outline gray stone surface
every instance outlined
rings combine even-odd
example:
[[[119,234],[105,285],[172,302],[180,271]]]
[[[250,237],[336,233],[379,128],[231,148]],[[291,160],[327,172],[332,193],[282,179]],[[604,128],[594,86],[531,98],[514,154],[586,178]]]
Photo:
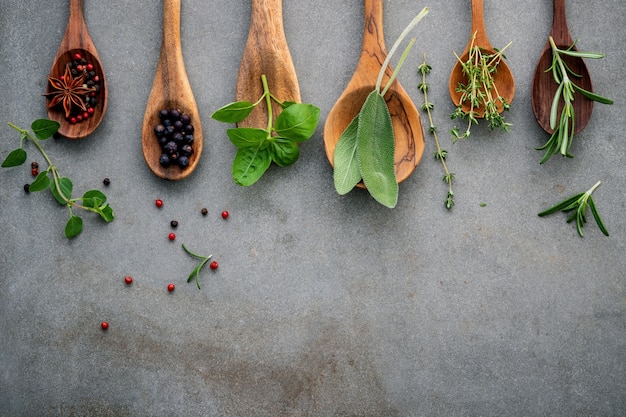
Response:
[[[81,141],[51,140],[43,144],[64,175],[73,179],[76,193],[99,187],[106,191],[117,217],[111,225],[87,215],[83,235],[68,241],[62,234],[68,213],[47,194],[25,194],[21,186],[32,180],[27,166],[0,171],[0,215],[3,235],[0,246],[0,416],[15,416],[603,416],[626,416],[626,345],[624,116],[626,9],[622,0],[567,2],[569,26],[581,49],[605,52],[606,59],[588,62],[596,91],[616,100],[613,106],[596,105],[592,119],[572,148],[575,159],[556,158],[540,167],[538,147],[548,138],[535,122],[529,102],[533,68],[550,31],[552,2],[485,1],[485,17],[489,36],[496,47],[513,40],[508,56],[518,86],[509,119],[515,125],[508,135],[476,126],[473,139],[452,145],[445,132],[453,126],[446,82],[455,57],[469,38],[470,8],[468,0],[434,1],[384,0],[386,39],[389,47],[414,14],[427,4],[432,11],[414,32],[418,40],[398,78],[417,104],[421,104],[416,69],[425,51],[434,69],[429,79],[435,118],[455,176],[456,205],[450,213],[442,206],[446,191],[440,164],[433,159],[434,143],[428,135],[425,154],[415,173],[401,186],[398,208],[387,210],[361,191],[338,197],[322,144],[323,121],[357,65],[361,41],[363,5],[359,0],[284,1],[285,30],[299,77],[303,100],[321,107],[321,121],[314,138],[302,145],[300,161],[288,169],[273,168],[251,188],[238,187],[229,177],[234,151],[222,125],[209,118],[212,111],[233,100],[236,75],[248,30],[250,1],[184,0],[182,11],[182,40],[188,75],[202,116],[205,150],[197,170],[186,180],[171,184],[152,175],[142,159],[140,138],[142,117],[158,59],[162,13],[160,1],[85,1],[86,22],[105,66],[111,97],[105,121],[92,136]],[[0,156],[17,147],[18,137],[6,122],[25,126],[46,114],[42,92],[68,17],[67,2],[0,0]],[[536,214],[561,199],[591,187],[598,179],[604,182],[593,196],[612,236],[604,237],[592,221],[581,240],[562,214],[540,219]],[[221,268],[201,272],[201,289],[184,281],[196,262],[181,250],[181,242],[201,253],[213,253]],[[180,222],[175,243],[167,240],[172,218]],[[27,144],[28,160],[43,161],[31,144]],[[132,287],[122,283],[125,274],[135,277]],[[111,323],[107,333],[99,329],[103,319]],[[231,211],[227,222],[219,218],[221,210]],[[169,282],[177,283],[175,293],[165,291]],[[153,205],[157,197],[166,202],[160,210]],[[101,186],[104,176],[112,180],[108,189]]]

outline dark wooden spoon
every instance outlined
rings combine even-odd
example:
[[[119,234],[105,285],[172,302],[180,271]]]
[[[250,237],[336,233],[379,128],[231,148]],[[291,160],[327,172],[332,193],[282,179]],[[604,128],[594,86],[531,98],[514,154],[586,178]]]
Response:
[[[255,102],[263,95],[261,76],[265,74],[271,94],[281,101],[290,101],[297,102],[301,101],[299,86],[295,69],[285,36],[282,17],[282,0],[252,0],[252,6],[249,33],[239,69],[236,85],[235,100]],[[255,108],[248,117],[236,125],[244,127],[266,128],[268,121],[268,109],[264,101]],[[274,119],[281,110],[279,106],[272,106]]]
[[[383,21],[383,9],[382,0],[364,0],[364,32],[360,57],[356,68],[350,81],[328,114],[324,128],[324,144],[327,157],[331,165],[334,165],[334,152],[341,135],[349,124],[361,109],[367,97],[375,88],[378,75],[382,65],[387,56],[384,38]],[[422,156],[424,148],[424,140],[423,131],[418,111],[410,97],[396,79],[385,94],[385,98],[391,116],[395,140],[394,162],[397,183],[401,182],[408,178],[415,169]],[[391,66],[387,66],[381,85],[386,84],[393,72]],[[358,187],[365,188],[361,182]]]
[[[180,20],[181,0],[164,0],[162,39],[159,62],[145,111],[142,130],[142,148],[145,161],[152,172],[156,175],[167,180],[182,180],[191,174],[199,162],[203,147],[202,126],[195,99],[187,77],[183,59],[180,35]],[[159,112],[163,109],[178,109],[191,117],[191,123],[194,127],[193,153],[189,158],[189,165],[184,168],[174,165],[163,167],[160,163],[161,147],[154,133],[154,127],[159,124]]]
[[[551,71],[545,72],[552,64],[552,52],[549,39],[546,43],[535,69],[532,85],[531,103],[536,120],[543,130],[552,135],[554,130],[550,128],[550,112],[554,96],[557,90],[558,86],[554,79]],[[573,41],[569,32],[566,19],[565,0],[553,0],[553,20],[550,35],[559,49],[566,49],[572,45]],[[575,93],[575,98],[573,102],[575,123],[574,134],[580,133],[589,122],[593,108],[593,101],[581,94]],[[561,55],[564,61],[570,69],[582,77],[571,77],[572,81],[585,90],[593,91],[591,79],[586,64],[582,58]],[[561,113],[563,105],[561,101],[557,114]]]
[[[83,13],[83,0],[70,0],[70,7],[68,23],[64,36],[59,47],[49,75],[52,78],[58,78],[64,75],[67,64],[74,60],[75,54],[79,54],[95,67],[94,69],[100,78],[100,90],[98,94],[98,100],[93,112],[87,120],[73,124],[67,119],[62,106],[55,106],[48,109],[48,118],[60,123],[59,133],[69,139],[81,139],[92,133],[100,124],[106,112],[108,101],[108,92],[105,73],[95,46],[88,32]],[[47,84],[46,94],[54,91],[50,83]]]
[[[487,37],[484,19],[483,6],[483,0],[471,0],[472,18],[471,36],[475,34],[474,45],[481,48],[485,54],[494,54],[495,50]],[[504,60],[501,60],[497,66],[497,70],[493,77],[493,81],[500,95],[510,104],[514,98],[515,90],[515,84],[512,72]],[[457,107],[460,103],[462,93],[456,91],[459,84],[467,84],[467,77],[462,70],[461,63],[457,60],[450,75],[449,84],[449,93],[453,102]],[[462,62],[467,62],[472,42],[471,38],[460,57]],[[464,102],[463,107],[463,111],[470,112],[470,105],[468,102]],[[477,111],[479,117],[483,117],[484,109],[480,107]],[[502,104],[498,102],[498,107],[499,113],[503,111]]]

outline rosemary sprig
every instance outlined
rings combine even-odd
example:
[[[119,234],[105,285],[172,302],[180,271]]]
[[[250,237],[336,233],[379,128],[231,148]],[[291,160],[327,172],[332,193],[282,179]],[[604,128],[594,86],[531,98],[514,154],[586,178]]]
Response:
[[[494,75],[501,60],[506,58],[504,51],[511,45],[511,41],[501,50],[495,49],[495,53],[489,54],[479,47],[474,45],[476,34],[475,32],[472,37],[467,60],[463,61],[455,52],[454,54],[461,65],[462,70],[468,81],[466,85],[459,83],[456,92],[461,93],[459,104],[451,115],[451,119],[467,119],[467,126],[462,135],[456,126],[451,131],[454,140],[470,137],[471,126],[477,123],[482,109],[483,118],[488,121],[490,129],[498,129],[509,132],[511,124],[506,122],[500,111],[499,106],[504,111],[510,110],[510,105],[504,97],[500,95],[494,80]],[[464,111],[462,106],[467,103],[470,107],[469,111]]]
[[[195,278],[198,289],[200,289],[199,279],[199,275],[200,271],[212,257],[212,255],[204,256],[194,253],[187,248],[183,243],[182,248],[190,255],[196,258],[201,259],[201,262],[193,270],[188,277],[187,282],[191,282],[191,280]]]
[[[593,191],[602,183],[599,180],[594,186],[584,193],[577,194],[566,199],[552,207],[538,214],[541,217],[560,211],[565,212],[572,212],[566,221],[569,223],[576,220],[577,229],[580,236],[583,237],[583,227],[586,222],[586,210],[588,206],[591,210],[592,214],[598,226],[604,235],[609,236],[609,233],[605,226],[595,205],[592,195]]]
[[[433,134],[437,150],[435,154],[435,158],[441,161],[445,174],[443,177],[443,181],[448,185],[448,191],[444,206],[449,210],[454,206],[454,195],[452,187],[452,182],[455,176],[449,170],[446,161],[447,155],[447,151],[441,148],[440,143],[438,139],[436,126],[434,125],[431,111],[434,107],[434,104],[428,100],[428,95],[429,85],[426,81],[426,75],[429,74],[432,68],[426,61],[426,53],[424,53],[424,60],[422,64],[418,66],[418,73],[421,74],[422,79],[420,84],[418,85],[418,89],[423,93],[424,99],[424,103],[421,108],[427,113],[429,122],[429,133]]]
[[[573,49],[576,42],[564,50],[557,47],[551,35],[549,41],[551,45],[553,57],[552,65],[545,72],[552,71],[553,77],[558,86],[552,104],[550,114],[550,128],[554,130],[548,141],[542,146],[536,149],[546,151],[540,163],[544,163],[553,155],[557,153],[567,157],[573,157],[569,152],[573,140],[575,128],[575,117],[573,104],[575,92],[579,93],[591,100],[604,104],[613,104],[612,100],[584,89],[572,82],[569,76],[581,78],[581,76],[570,69],[563,60],[562,55],[581,58],[599,59],[605,57],[601,53],[577,51]],[[557,125],[557,115],[561,98],[564,105]]]

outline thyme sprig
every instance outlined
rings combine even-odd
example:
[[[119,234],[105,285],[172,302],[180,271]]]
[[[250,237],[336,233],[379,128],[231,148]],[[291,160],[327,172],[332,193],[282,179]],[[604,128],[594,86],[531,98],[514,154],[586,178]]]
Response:
[[[199,275],[201,270],[212,257],[212,255],[204,256],[195,253],[191,251],[182,243],[182,248],[190,255],[196,258],[201,259],[201,262],[195,267],[187,278],[187,282],[191,282],[191,280],[195,278],[198,289],[200,289],[199,279]]]
[[[431,111],[434,107],[433,103],[429,101],[428,96],[429,85],[426,81],[426,75],[430,73],[433,68],[426,62],[426,53],[424,53],[424,58],[423,63],[418,66],[418,72],[421,76],[421,82],[418,86],[418,88],[423,94],[424,98],[424,102],[421,108],[427,113],[429,122],[429,133],[433,135],[437,150],[435,153],[435,158],[441,161],[445,174],[443,177],[443,181],[448,185],[448,191],[446,199],[444,203],[446,208],[449,210],[454,206],[454,195],[452,187],[452,182],[455,177],[454,173],[449,172],[446,160],[447,156],[447,151],[441,148],[437,133],[437,129],[433,122]]]
[[[496,48],[493,54],[486,53],[484,49],[474,45],[476,34],[475,32],[472,37],[467,60],[463,61],[455,52],[454,54],[461,65],[462,71],[467,79],[467,84],[459,83],[455,91],[461,94],[459,105],[451,115],[451,119],[467,119],[467,127],[461,135],[459,128],[455,127],[451,130],[454,140],[470,137],[471,126],[478,123],[481,111],[484,119],[488,121],[490,129],[498,129],[509,132],[511,124],[505,121],[504,117],[499,110],[506,111],[510,110],[510,105],[507,101],[498,91],[494,78],[498,66],[502,59],[507,59],[503,52],[511,45],[511,41],[501,50]],[[469,104],[469,112],[463,109],[463,104]]]
[[[566,49],[559,49],[550,35],[549,40],[552,49],[553,59],[552,64],[545,72],[552,71],[553,77],[558,86],[552,102],[550,114],[550,128],[554,130],[547,143],[536,149],[546,151],[540,163],[544,163],[553,155],[557,153],[567,157],[573,157],[569,152],[573,140],[575,129],[575,115],[573,103],[576,91],[591,100],[604,104],[613,104],[612,100],[584,89],[580,87],[571,80],[570,76],[579,78],[582,76],[577,74],[564,62],[562,55],[582,58],[599,59],[605,57],[601,53],[577,51],[573,49],[576,42]],[[557,125],[558,108],[562,99],[563,106],[559,120]]]
[[[588,206],[591,210],[592,214],[598,226],[604,235],[609,236],[609,233],[605,226],[595,205],[592,194],[601,183],[601,181],[599,181],[586,192],[574,195],[568,198],[548,209],[538,214],[541,217],[560,211],[565,212],[572,212],[566,221],[569,223],[576,220],[577,230],[580,236],[583,237],[583,227],[586,222],[586,210]]]

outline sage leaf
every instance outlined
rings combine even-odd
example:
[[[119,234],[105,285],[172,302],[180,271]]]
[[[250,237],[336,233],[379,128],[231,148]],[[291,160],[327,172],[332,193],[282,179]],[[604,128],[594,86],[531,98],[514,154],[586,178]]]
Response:
[[[251,147],[239,148],[233,162],[232,171],[233,179],[238,185],[247,186],[254,184],[263,174],[267,169],[271,163],[271,158],[269,150],[266,148],[262,148],[260,144],[256,147]]]
[[[291,140],[280,138],[276,138],[271,140],[268,148],[270,153],[271,159],[278,165],[282,167],[290,165],[296,162],[299,157],[300,152],[297,143]]]
[[[313,135],[319,119],[320,113],[320,109],[310,104],[292,104],[281,112],[276,119],[275,124],[275,130],[280,137],[287,138],[297,142],[302,142],[307,140]]]
[[[29,191],[33,192],[42,191],[46,189],[50,186],[50,180],[48,176],[48,172],[47,170],[39,173],[34,181],[30,184],[29,189]]]
[[[82,218],[73,214],[68,221],[65,228],[65,236],[68,238],[72,238],[76,236],[81,233],[82,229]]]
[[[366,187],[374,199],[386,207],[393,208],[397,203],[399,187],[396,179],[394,161],[395,141],[391,117],[384,98],[376,91],[372,91],[368,96],[358,116],[357,141],[357,152],[359,160],[361,174]]]
[[[333,157],[334,175],[334,182],[336,190],[340,195],[344,195],[351,191],[361,179],[357,150],[357,142],[358,114],[346,128],[340,137],[335,149]]]
[[[256,107],[251,102],[245,101],[240,101],[228,104],[215,111],[211,116],[215,120],[226,123],[237,123],[243,121],[252,111]]]
[[[58,182],[61,194],[53,182],[50,187],[51,192],[58,202],[59,204],[63,205],[67,204],[67,200],[71,199],[71,194],[73,189],[73,185],[70,179],[66,177],[59,177]]]
[[[239,148],[256,147],[262,142],[269,138],[270,135],[268,131],[258,128],[232,128],[227,130],[227,134],[230,140],[233,144]]]
[[[38,119],[31,124],[31,128],[37,138],[41,140],[44,140],[50,137],[57,132],[60,126],[58,122],[46,119]]]
[[[10,152],[7,156],[3,162],[1,166],[4,167],[12,167],[22,165],[26,161],[27,155],[26,151],[22,148],[18,148]]]

